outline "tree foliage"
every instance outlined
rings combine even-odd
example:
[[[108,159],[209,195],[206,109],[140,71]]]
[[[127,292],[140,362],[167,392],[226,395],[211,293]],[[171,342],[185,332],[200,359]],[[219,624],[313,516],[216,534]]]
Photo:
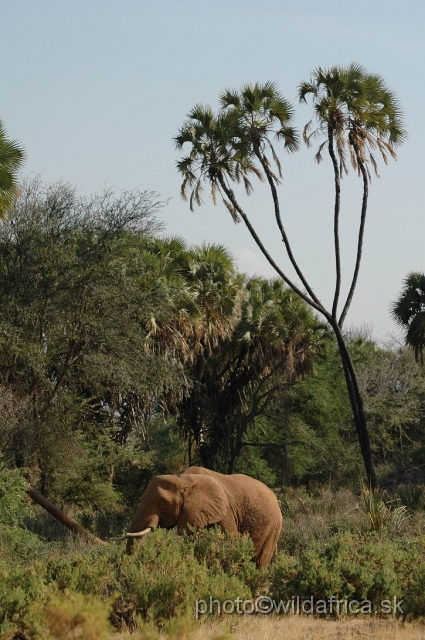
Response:
[[[397,300],[393,303],[391,312],[392,316],[396,323],[406,331],[406,344],[414,349],[416,359],[420,359],[423,363],[423,349],[425,346],[425,274],[417,272],[411,272],[407,276],[404,282],[404,287]]]
[[[19,466],[31,466],[41,474],[42,488],[47,491],[55,484],[55,477],[59,472],[62,482],[68,473],[84,475],[84,466],[94,467],[96,457],[104,479],[114,473],[114,443],[124,442],[133,429],[142,430],[150,414],[157,411],[161,403],[166,407],[175,404],[185,391],[185,380],[173,362],[147,349],[145,324],[159,302],[154,281],[147,280],[147,270],[143,256],[146,244],[158,227],[154,217],[161,207],[153,193],[124,193],[117,197],[110,192],[88,199],[79,197],[74,189],[62,184],[44,186],[36,181],[24,185],[10,213],[9,223],[0,230],[0,378],[4,387],[26,401],[27,411],[21,429],[15,431],[14,441],[9,441],[9,454]]]
[[[2,121],[0,119],[0,220],[6,222],[7,212],[12,203],[17,191],[17,173],[22,166],[25,159],[25,153],[21,145],[18,141],[9,139]]]

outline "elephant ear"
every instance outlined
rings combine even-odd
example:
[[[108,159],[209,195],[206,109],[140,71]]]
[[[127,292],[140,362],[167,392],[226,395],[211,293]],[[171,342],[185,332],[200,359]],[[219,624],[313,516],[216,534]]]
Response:
[[[227,522],[230,514],[229,509],[229,503],[227,495],[219,483],[215,478],[205,475],[186,474],[184,478],[186,486],[183,491],[183,505],[177,525],[178,532],[180,533],[184,530],[189,530],[192,528],[204,528],[210,525]]]

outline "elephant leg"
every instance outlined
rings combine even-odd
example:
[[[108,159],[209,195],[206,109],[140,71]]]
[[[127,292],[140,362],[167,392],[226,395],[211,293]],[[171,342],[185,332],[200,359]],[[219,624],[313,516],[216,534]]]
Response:
[[[280,534],[280,530],[272,532],[261,542],[263,543],[256,547],[256,552],[254,558],[258,569],[268,566],[273,555],[277,549],[277,542]]]

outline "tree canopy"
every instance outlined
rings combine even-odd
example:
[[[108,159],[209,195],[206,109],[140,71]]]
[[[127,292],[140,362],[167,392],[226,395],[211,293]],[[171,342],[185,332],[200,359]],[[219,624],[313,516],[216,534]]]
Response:
[[[18,141],[9,139],[6,132],[4,125],[0,119],[0,219],[5,223],[7,211],[13,201],[16,194],[17,184],[17,173],[22,166],[25,159],[25,153],[22,146]]]
[[[416,359],[420,359],[423,363],[423,350],[425,346],[425,274],[418,272],[411,272],[407,276],[404,282],[404,287],[397,300],[393,303],[391,313],[393,318],[398,325],[406,331],[406,344],[414,349]]]

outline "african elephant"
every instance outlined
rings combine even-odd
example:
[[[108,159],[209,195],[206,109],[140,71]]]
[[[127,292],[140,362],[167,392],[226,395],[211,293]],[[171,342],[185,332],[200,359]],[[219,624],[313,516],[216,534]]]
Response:
[[[140,537],[156,527],[172,528],[176,525],[178,534],[196,528],[203,528],[217,524],[230,533],[248,533],[253,540],[255,551],[254,559],[258,568],[267,566],[275,551],[282,524],[282,516],[278,502],[272,491],[265,485],[259,481],[243,474],[225,475],[199,467],[190,467],[178,475],[163,475],[154,477],[144,492],[127,534],[127,552],[131,552],[134,538]]]

